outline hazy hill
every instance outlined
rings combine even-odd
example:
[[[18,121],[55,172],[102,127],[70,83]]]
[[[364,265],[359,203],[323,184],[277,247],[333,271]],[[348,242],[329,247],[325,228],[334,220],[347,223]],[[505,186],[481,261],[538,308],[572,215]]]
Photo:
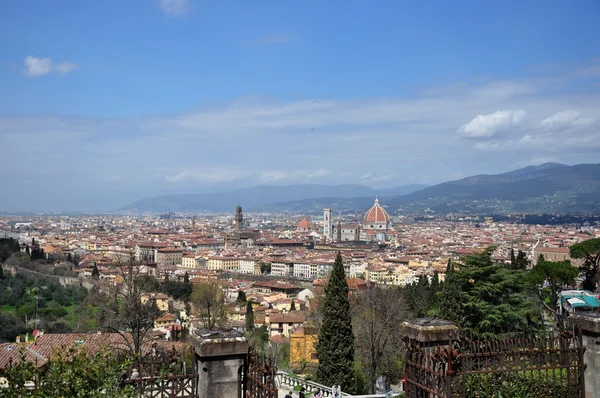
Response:
[[[388,206],[411,211],[419,211],[425,208],[430,208],[437,212],[521,212],[542,213],[546,212],[565,213],[600,213],[600,164],[585,164],[570,166],[553,163],[548,163],[538,166],[525,168],[497,175],[479,175],[437,185],[390,200]]]
[[[338,185],[306,185],[270,186],[259,186],[235,190],[230,192],[205,194],[180,194],[160,196],[142,199],[120,209],[121,212],[150,213],[203,211],[212,212],[232,212],[238,204],[249,210],[259,209],[268,204],[302,200],[332,197],[343,198],[368,197],[372,203],[374,197],[380,195],[400,195],[412,192],[427,186],[421,185],[411,185],[381,190],[376,190],[366,186],[354,184]]]
[[[393,214],[397,212],[408,213],[421,213],[425,210],[436,214],[459,213],[499,214],[512,212],[545,213],[600,214],[600,164],[584,164],[571,166],[555,163],[547,163],[539,166],[532,166],[496,175],[477,175],[432,186],[399,196],[380,195],[380,202]],[[373,204],[373,196],[348,198],[334,197],[292,201],[261,206],[263,210],[278,212],[286,211],[317,213],[324,207],[330,207],[339,212],[349,212],[364,211]]]

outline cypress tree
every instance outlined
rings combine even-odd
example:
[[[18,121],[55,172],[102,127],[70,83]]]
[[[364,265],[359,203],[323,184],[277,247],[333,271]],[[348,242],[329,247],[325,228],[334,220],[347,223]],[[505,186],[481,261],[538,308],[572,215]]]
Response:
[[[510,262],[511,268],[516,268],[516,259],[514,249],[511,248],[510,257]]]
[[[316,347],[318,360],[319,362],[316,375],[319,383],[329,386],[335,384],[340,384],[344,390],[353,394],[357,388],[356,378],[353,370],[354,358],[354,341],[347,282],[341,255],[339,251],[325,291],[325,296],[322,303],[323,313],[323,320],[320,330]]]
[[[183,280],[185,284],[189,284],[189,274],[186,272],[184,276],[184,280]]]
[[[0,265],[0,279],[4,279],[3,270],[3,268],[1,264]]]
[[[290,311],[295,311],[296,309],[295,303],[293,299],[291,302],[290,309]]]
[[[247,302],[246,312],[245,317],[246,331],[252,331],[254,328],[254,317],[252,304],[249,302]]]
[[[71,253],[68,253],[66,261],[69,262],[71,262],[72,264],[73,261]]]
[[[519,250],[516,258],[515,267],[513,268],[523,270],[527,269],[529,264],[529,260],[527,258],[526,253],[520,250]]]
[[[30,250],[29,245],[26,245],[26,254],[29,256],[31,256],[31,254]]]
[[[98,279],[100,275],[99,271],[96,264],[94,264],[92,272],[92,276],[93,278]]]

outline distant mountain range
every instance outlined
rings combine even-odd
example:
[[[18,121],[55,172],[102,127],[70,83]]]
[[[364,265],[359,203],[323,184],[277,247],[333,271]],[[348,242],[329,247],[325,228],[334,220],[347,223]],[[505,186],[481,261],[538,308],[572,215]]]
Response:
[[[260,186],[223,193],[190,195],[170,195],[143,199],[123,208],[121,212],[152,213],[172,211],[177,212],[232,212],[239,203],[248,211],[285,212],[320,214],[324,207],[331,207],[337,213],[364,211],[372,206],[375,196],[379,196],[380,202],[390,213],[437,214],[457,213],[464,214],[505,214],[514,212],[540,214],[545,213],[578,214],[600,214],[600,164],[583,164],[571,166],[555,163],[548,163],[537,166],[530,166],[498,175],[477,175],[432,186],[414,185],[378,190],[361,185],[337,185],[333,186],[315,185]]]
[[[330,197],[343,198],[368,197],[371,203],[376,196],[400,196],[428,187],[424,185],[416,184],[378,190],[362,185],[355,184],[337,185],[306,185],[270,186],[259,186],[240,189],[228,192],[204,194],[175,194],[141,199],[120,209],[119,212],[126,213],[150,213],[181,212],[234,212],[236,205],[242,205],[245,210],[258,210],[270,204],[300,200],[310,200]]]

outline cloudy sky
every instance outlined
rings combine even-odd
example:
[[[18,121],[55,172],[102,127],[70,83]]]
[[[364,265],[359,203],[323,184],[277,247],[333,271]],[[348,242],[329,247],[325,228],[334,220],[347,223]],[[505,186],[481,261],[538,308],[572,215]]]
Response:
[[[19,0],[0,3],[0,211],[103,211],[115,209],[141,197],[172,193],[196,193],[262,184],[359,183],[379,188],[415,183],[432,184],[479,173],[496,173],[553,160],[569,164],[600,162],[600,4],[597,0],[461,1],[341,1],[114,0]]]

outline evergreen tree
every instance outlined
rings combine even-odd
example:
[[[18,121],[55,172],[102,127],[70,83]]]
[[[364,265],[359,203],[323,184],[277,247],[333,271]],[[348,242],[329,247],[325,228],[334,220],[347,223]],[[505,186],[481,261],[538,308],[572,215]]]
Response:
[[[239,303],[244,303],[248,300],[247,299],[245,292],[241,290],[238,291],[238,297],[237,295],[236,302]]]
[[[537,260],[538,264],[540,262],[544,262],[545,260],[545,256],[544,258],[543,254],[540,254],[538,258],[538,262]]]
[[[189,278],[189,274],[186,272],[184,276],[184,282],[185,284],[189,284],[190,283]]]
[[[254,328],[254,317],[252,304],[249,302],[247,302],[246,311],[245,317],[246,331],[252,331]]]
[[[95,279],[99,279],[100,274],[96,264],[94,264],[92,272],[92,277]]]
[[[29,245],[26,245],[26,254],[29,256],[31,256],[31,254],[30,250]]]
[[[526,279],[526,271],[519,269],[511,269],[502,264],[492,261],[491,254],[495,248],[491,247],[482,253],[465,257],[461,264],[456,264],[456,269],[447,274],[440,300],[442,317],[454,321],[462,328],[486,335],[492,335],[503,332],[532,330],[536,326],[530,321],[538,316],[539,309],[536,305],[536,301],[532,299]]]
[[[534,290],[538,293],[541,303],[545,306],[546,310],[553,314],[559,327],[564,326],[557,311],[559,303],[559,294],[565,287],[574,285],[579,272],[577,268],[571,265],[570,261],[552,262],[554,261],[544,261],[542,257],[542,261],[538,261],[528,274],[527,278]]]
[[[515,254],[514,249],[511,248],[510,257],[510,264],[512,269],[516,268],[516,258]]]
[[[584,259],[584,264],[580,267],[580,271],[583,273],[584,279],[582,286],[585,290],[595,291],[600,274],[598,272],[598,268],[600,264],[600,238],[594,238],[575,244],[570,247],[570,256],[574,259]]]
[[[438,301],[440,304],[440,317],[444,319],[452,321],[458,325],[462,325],[462,320],[461,316],[462,310],[461,294],[462,294],[456,270],[453,263],[449,260],[442,289],[438,294]]]
[[[440,288],[439,274],[437,270],[435,270],[433,275],[430,286],[429,290],[429,307],[436,307],[437,305],[437,294]]]
[[[3,268],[1,264],[0,265],[0,280],[3,279],[4,279],[3,270]]]
[[[295,311],[296,309],[295,303],[293,299],[291,302],[290,309],[290,311]]]
[[[339,251],[326,288],[322,305],[323,319],[316,347],[318,360],[317,377],[318,382],[325,385],[341,384],[346,392],[352,393],[357,389],[356,380],[353,368],[354,362],[354,334],[353,334],[347,283],[341,254]]]
[[[519,250],[517,255],[516,258],[515,264],[513,268],[515,269],[519,269],[524,270],[528,268],[530,262],[527,258],[526,253],[520,250]]]
[[[72,264],[73,260],[71,253],[68,253],[66,261],[69,262],[71,262]]]

